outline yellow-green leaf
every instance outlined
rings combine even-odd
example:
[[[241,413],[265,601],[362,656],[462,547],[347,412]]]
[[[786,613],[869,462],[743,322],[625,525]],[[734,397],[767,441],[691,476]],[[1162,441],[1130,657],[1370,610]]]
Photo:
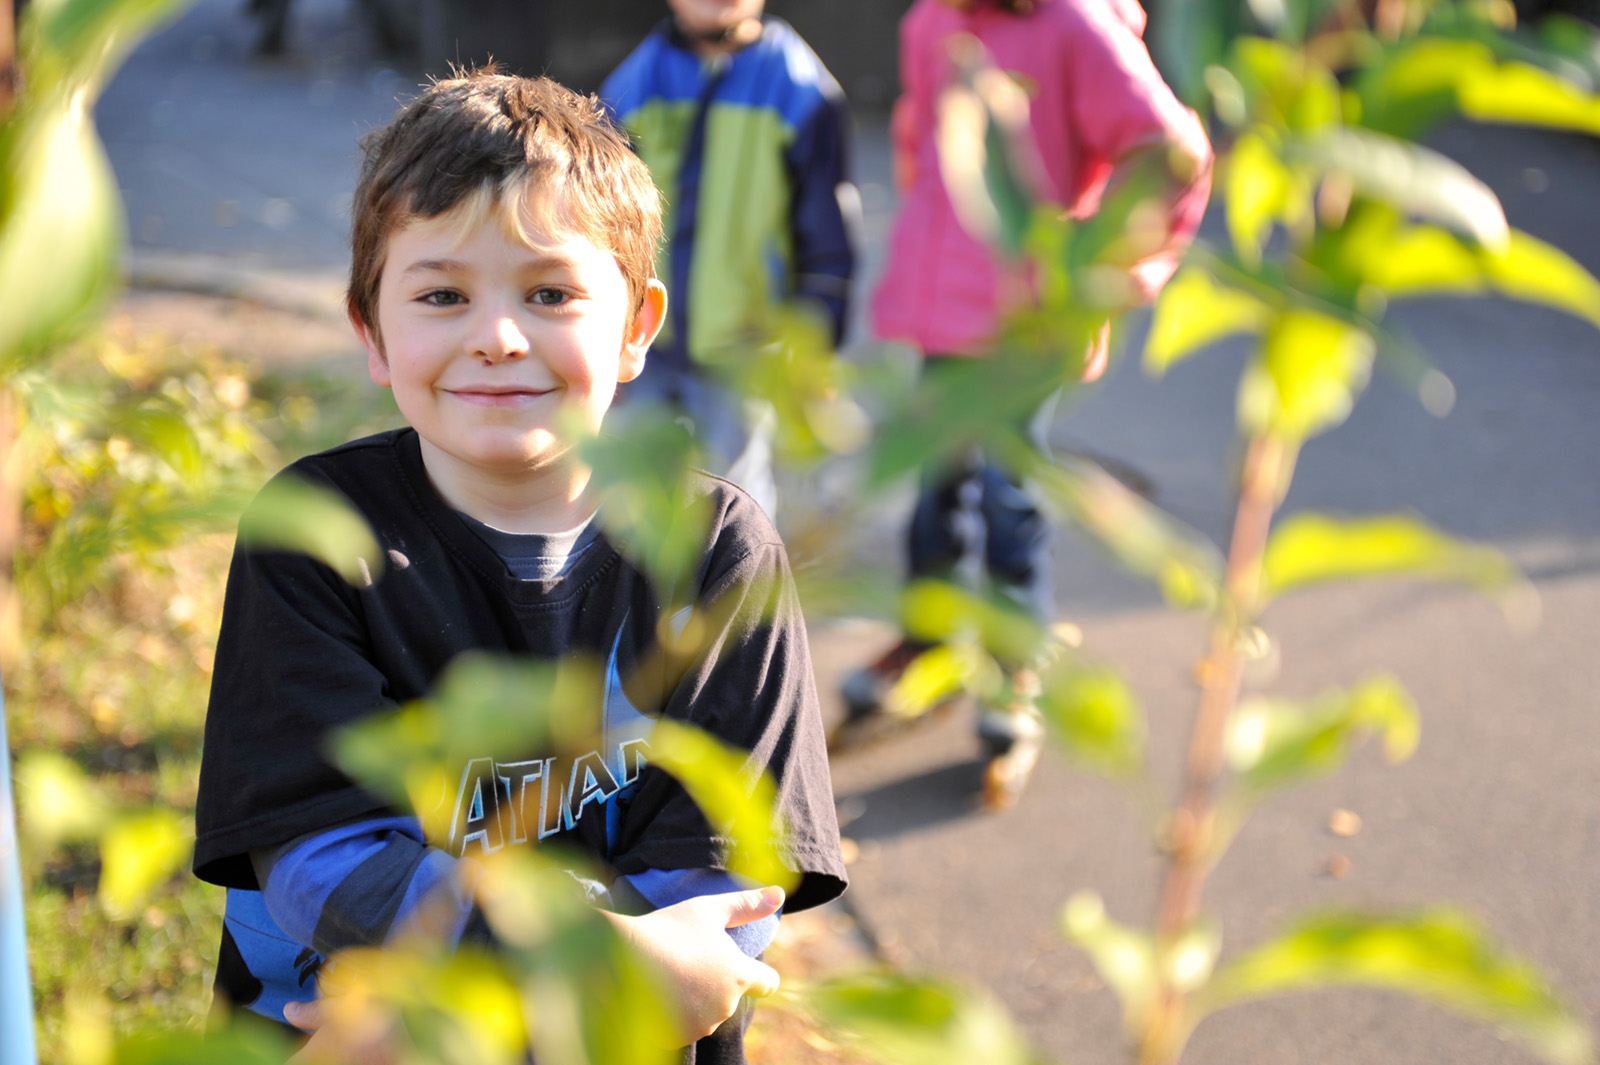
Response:
[[[1125,1022],[1131,1031],[1151,1001],[1158,987],[1157,953],[1152,937],[1146,932],[1123,925],[1110,918],[1099,895],[1091,891],[1081,891],[1071,897],[1061,911],[1060,924],[1066,938],[1088,954],[1101,978],[1116,992],[1122,1003]]]
[[[1230,721],[1227,748],[1230,766],[1247,793],[1257,794],[1314,776],[1326,775],[1342,765],[1352,748],[1370,733],[1382,734],[1387,759],[1397,763],[1413,754],[1420,734],[1420,719],[1414,703],[1398,681],[1384,674],[1368,679],[1350,691],[1331,691],[1306,706],[1287,700],[1250,699],[1240,704]]]
[[[1239,137],[1227,157],[1224,176],[1224,187],[1228,226],[1234,248],[1241,261],[1252,266],[1259,264],[1263,246],[1274,223],[1303,214],[1303,187],[1259,134],[1248,132]]]
[[[1144,367],[1152,374],[1160,375],[1170,366],[1222,337],[1239,332],[1259,333],[1270,321],[1270,308],[1253,295],[1218,283],[1204,269],[1189,267],[1181,271],[1163,291],[1155,306],[1144,356]]]
[[[31,844],[48,849],[61,843],[89,838],[99,831],[111,808],[80,765],[54,751],[30,750],[20,755],[16,770],[18,814],[23,835]]]
[[[1294,309],[1279,316],[1270,328],[1256,360],[1247,369],[1240,385],[1239,422],[1247,434],[1276,433],[1296,442],[1341,423],[1348,417],[1356,398],[1368,382],[1376,348],[1373,336],[1349,323],[1310,310]]]
[[[111,823],[102,834],[100,842],[102,869],[99,891],[100,902],[112,920],[128,920],[137,915],[155,889],[185,865],[192,851],[193,831],[190,819],[174,810],[157,808],[124,816]]]
[[[1047,721],[1070,754],[1100,771],[1115,776],[1126,776],[1143,766],[1145,731],[1144,717],[1137,699],[1119,675],[1109,668],[1087,666],[1066,658],[1046,675],[1039,704]]]
[[[10,185],[0,196],[0,295],[0,366],[12,369],[39,353],[54,340],[88,324],[90,312],[103,303],[112,288],[114,261],[122,230],[121,211],[114,178],[93,127],[91,102],[87,92],[20,113],[0,138],[0,162]]]
[[[269,482],[240,519],[239,542],[260,550],[300,551],[326,564],[352,584],[369,584],[382,576],[383,561],[376,539],[364,517],[338,492],[284,473]]]
[[[1263,558],[1265,592],[1269,595],[1312,584],[1339,579],[1378,576],[1406,576],[1468,584],[1486,590],[1504,588],[1518,579],[1515,568],[1497,549],[1458,541],[1413,518],[1396,516],[1344,521],[1313,513],[1301,513],[1284,520],[1271,536]]]
[[[784,862],[780,854],[788,833],[776,805],[776,791],[771,779],[752,766],[749,752],[727,745],[706,732],[667,718],[657,722],[650,736],[649,761],[676,776],[718,834],[730,839],[731,851],[726,868],[764,885],[773,884],[792,890],[799,878]]]
[[[802,1007],[833,1036],[846,1043],[852,1051],[887,1065],[1030,1065],[1035,1059],[1023,1035],[1004,1009],[988,995],[947,982],[893,973],[863,972],[832,978],[806,990],[801,996]]]
[[[1505,295],[1525,301],[1545,304],[1585,319],[1600,329],[1600,282],[1574,259],[1559,249],[1519,231],[1513,231],[1503,252],[1497,254],[1483,253],[1483,265],[1490,284]]]
[[[1091,535],[1116,561],[1132,572],[1156,582],[1170,605],[1187,608],[1208,608],[1218,600],[1222,567],[1221,553],[1212,542],[1131,490],[1091,461],[1071,456],[1060,456],[1055,463],[1040,463],[1030,474],[1047,500],[1067,514],[1077,526]]]
[[[1475,65],[1463,71],[1457,84],[1458,101],[1464,115],[1478,120],[1536,125],[1600,134],[1600,98],[1549,72],[1524,63],[1508,62],[1498,65]]]
[[[1361,986],[1407,993],[1478,1020],[1509,1028],[1545,1059],[1558,1065],[1580,1065],[1594,1060],[1593,1038],[1575,1010],[1562,1001],[1532,965],[1501,949],[1473,919],[1453,910],[1432,909],[1400,915],[1336,912],[1305,919],[1281,937],[1221,967],[1210,984],[1194,1000],[1196,1017],[1240,1001],[1319,988]]]
[[[1047,649],[1049,638],[1047,630],[1012,602],[980,596],[951,583],[930,579],[919,579],[908,585],[902,599],[902,625],[907,633],[929,643],[952,644],[974,641],[995,658],[1014,664],[1032,661]],[[944,664],[966,679],[976,676],[974,663],[968,661],[956,662],[952,660]]]

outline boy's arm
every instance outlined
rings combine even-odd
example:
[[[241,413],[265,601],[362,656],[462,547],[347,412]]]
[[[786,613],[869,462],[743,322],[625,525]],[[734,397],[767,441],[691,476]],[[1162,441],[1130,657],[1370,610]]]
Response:
[[[786,166],[792,189],[790,224],[794,261],[794,296],[821,306],[830,321],[833,344],[841,343],[848,315],[850,283],[855,263],[854,238],[859,228],[859,196],[850,180],[848,107],[842,95],[833,93],[811,110],[786,152]]]

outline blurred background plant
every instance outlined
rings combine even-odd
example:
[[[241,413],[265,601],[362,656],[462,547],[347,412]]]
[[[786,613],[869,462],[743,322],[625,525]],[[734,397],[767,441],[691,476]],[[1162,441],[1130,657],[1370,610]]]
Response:
[[[1515,1034],[1550,1062],[1593,1061],[1594,1040],[1574,1008],[1473,919],[1450,907],[1312,913],[1266,944],[1229,944],[1204,904],[1204,884],[1253,807],[1274,792],[1335,770],[1367,736],[1379,737],[1388,760],[1403,761],[1417,745],[1421,715],[1397,680],[1381,673],[1305,702],[1244,692],[1245,666],[1276,653],[1259,618],[1274,597],[1326,581],[1390,576],[1459,582],[1502,598],[1513,616],[1532,594],[1505,558],[1403,516],[1343,519],[1303,511],[1276,522],[1303,443],[1346,419],[1376,369],[1387,373],[1436,416],[1449,412],[1452,384],[1385,316],[1392,302],[1427,295],[1502,295],[1546,304],[1600,325],[1600,284],[1562,251],[1509,227],[1494,193],[1464,168],[1414,140],[1446,116],[1597,132],[1594,31],[1564,17],[1521,31],[1507,2],[1217,1],[1167,6],[1167,67],[1193,104],[1212,116],[1227,246],[1198,245],[1156,306],[1143,361],[1152,375],[1234,333],[1256,338],[1237,390],[1237,500],[1230,543],[1219,549],[1083,458],[1053,459],[996,430],[1002,390],[1023,410],[1075,379],[1073,362],[1096,323],[1117,307],[1107,274],[1151,190],[1131,179],[1085,224],[1031,201],[1018,162],[1027,149],[1004,83],[972,56],[941,107],[945,181],[969,225],[1038,269],[1040,306],[1012,318],[993,363],[949,392],[913,391],[874,441],[869,468],[892,477],[958,437],[977,438],[1041,487],[1061,512],[1126,567],[1158,584],[1171,607],[1196,611],[1211,630],[1181,780],[1150,826],[1166,869],[1159,910],[1148,930],[1117,923],[1093,891],[1076,891],[1061,910],[1060,927],[1121,999],[1131,1056],[1145,1065],[1176,1063],[1196,1025],[1219,1009],[1263,997],[1326,987],[1363,986],[1407,993]],[[1033,1054],[987,1001],[938,980],[852,976],[785,1000],[830,1024],[853,1048],[885,1062],[965,1062],[980,1030],[987,1060],[1030,1062]],[[1136,696],[1114,668],[1067,649],[1044,676],[1039,704],[1052,733],[1072,760],[1125,784],[1142,809],[1164,788],[1146,761],[1146,723]],[[913,714],[959,690],[988,694],[1020,647],[1049,639],[967,591],[914,585],[902,603],[911,633],[946,644],[906,672],[895,702]]]

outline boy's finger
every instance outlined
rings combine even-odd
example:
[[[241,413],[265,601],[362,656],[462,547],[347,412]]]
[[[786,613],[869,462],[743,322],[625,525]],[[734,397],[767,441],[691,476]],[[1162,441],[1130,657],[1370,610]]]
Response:
[[[293,1001],[286,1003],[283,1011],[285,1019],[292,1025],[305,1031],[316,1031],[322,1026],[324,1018],[321,1000],[302,1002]]]
[[[770,916],[781,908],[785,897],[783,889],[775,885],[762,888],[724,895],[731,902],[725,927],[737,927]]]
[[[779,975],[776,970],[764,963],[752,959],[752,966],[747,995],[758,998],[771,996],[778,990],[780,983]]]

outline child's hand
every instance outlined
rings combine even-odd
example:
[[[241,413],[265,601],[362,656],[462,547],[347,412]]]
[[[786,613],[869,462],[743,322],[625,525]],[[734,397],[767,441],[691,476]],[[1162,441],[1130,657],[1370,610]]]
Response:
[[[780,984],[776,970],[743,954],[724,930],[770,916],[781,907],[785,895],[779,887],[766,888],[692,898],[636,918],[605,912],[622,934],[657,965],[673,983],[680,998],[685,1046],[712,1033],[719,1025],[734,1014],[743,995],[762,997],[773,994]]]
[[[329,1025],[324,999],[288,1003],[284,1010],[285,1019],[295,1026],[312,1033],[310,1038],[290,1060],[287,1065],[393,1065],[395,1057],[383,1038],[383,1032],[369,1032],[358,1038]]]

